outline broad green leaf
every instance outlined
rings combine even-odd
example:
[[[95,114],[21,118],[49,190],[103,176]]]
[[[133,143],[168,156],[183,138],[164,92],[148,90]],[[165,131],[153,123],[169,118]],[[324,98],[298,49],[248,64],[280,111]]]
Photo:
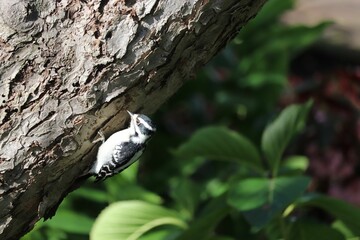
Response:
[[[44,240],[67,240],[69,234],[66,234],[66,232],[62,230],[53,228],[46,228],[44,232],[45,232],[45,236],[46,236]],[[88,235],[87,233],[86,235]],[[34,240],[33,238],[32,240]]]
[[[67,210],[63,210],[61,211],[59,210],[55,216],[50,220],[44,222],[43,226],[48,226],[55,229],[59,229],[69,233],[84,234],[89,234],[91,228],[94,222],[94,220],[86,216],[78,214],[78,213]]]
[[[209,195],[210,197],[215,198],[213,197],[218,197],[221,195],[222,195],[228,190],[229,186],[229,182],[220,180],[219,178],[214,178],[210,180],[209,180],[206,185],[206,191]]]
[[[280,171],[280,175],[299,175],[304,173],[307,169],[309,165],[309,159],[305,156],[291,156],[287,158],[286,158],[282,164],[281,163]]]
[[[158,204],[162,203],[162,198],[155,193],[147,190],[141,186],[135,183],[131,182],[126,179],[120,174],[116,176],[108,179],[104,183],[109,196],[109,202],[116,202],[122,200],[128,200],[135,199],[142,200],[153,203]],[[121,189],[121,191],[118,190]]]
[[[26,240],[39,239],[39,240],[43,239],[42,235],[40,231],[40,229],[44,226],[45,222],[42,222],[40,221],[36,223],[33,229],[21,238],[21,240]]]
[[[345,240],[345,238],[340,232],[329,226],[324,224],[319,223],[312,221],[306,221],[302,220],[304,221],[297,221],[293,223],[288,234],[286,239],[289,240],[318,240],[322,239],[331,240]]]
[[[232,206],[241,211],[245,211],[249,210],[254,209],[263,205],[267,202],[270,195],[270,180],[265,178],[250,178],[241,181],[237,183],[230,187],[228,198],[228,203]]]
[[[291,170],[298,170],[303,172],[308,169],[309,163],[309,159],[305,156],[289,156],[284,162],[283,166]]]
[[[350,229],[352,233],[356,235],[356,236],[360,236],[360,208],[354,206],[350,204],[340,200],[333,198],[321,195],[313,195],[309,197],[303,198],[299,201],[300,206],[315,206],[324,210],[332,215],[346,225],[348,229]]]
[[[261,162],[259,154],[255,146],[245,137],[235,132],[222,127],[208,127],[200,130],[195,133],[194,134],[189,141],[182,145],[175,151],[175,155],[180,158],[192,158],[201,157],[214,160],[225,160],[247,165],[259,171],[262,170]]]
[[[91,188],[87,188],[83,187],[76,190],[76,191],[72,193],[72,195],[88,199],[89,200],[100,203],[107,203],[109,200],[108,194],[104,191],[99,190]]]
[[[263,28],[264,25],[269,25],[269,23],[273,23],[275,21],[280,17],[282,13],[289,9],[293,6],[294,0],[271,0],[273,1],[268,1],[264,6],[259,12],[255,19],[249,22],[240,33],[239,36],[245,36],[249,37],[254,35],[254,32],[258,31],[258,30]]]
[[[178,213],[160,206],[141,201],[134,200],[132,201],[123,201],[112,204],[103,210],[96,220],[90,234],[90,240],[104,240],[102,239],[110,240],[136,240],[138,239],[147,232],[159,226],[170,225],[183,229],[187,229],[187,224],[181,219]]]
[[[286,27],[281,28],[277,28],[274,32],[276,35],[277,41],[267,41],[265,48],[269,51],[275,52],[281,50],[287,50],[289,57],[304,49],[306,47],[312,44],[319,39],[324,31],[332,22],[323,22],[319,24],[314,26],[294,26],[290,28]]]
[[[179,229],[175,229],[174,227],[170,228],[167,228],[167,227],[163,229],[155,229],[152,231],[148,232],[139,238],[139,240],[175,240],[177,236],[181,233]]]
[[[182,175],[187,176],[187,177],[192,175],[193,174],[204,164],[205,160],[204,158],[198,157],[193,159],[189,159],[186,161],[182,161],[179,165],[179,169],[182,174]]]
[[[309,178],[301,176],[302,177],[281,177],[273,179],[261,178],[251,178],[239,181],[232,186],[231,187],[228,194],[228,203],[232,206],[240,211],[242,211],[245,217],[253,226],[261,228],[269,222],[272,218],[280,213],[289,205],[302,195],[308,186],[310,181]]]
[[[358,240],[355,235],[342,221],[339,220],[335,221],[332,225],[332,227],[342,233],[346,238],[347,239],[354,239]]]
[[[244,87],[259,88],[264,86],[265,85],[273,84],[275,85],[276,84],[280,86],[285,85],[285,84],[287,80],[286,76],[282,75],[282,74],[267,72],[253,72],[246,76],[246,80],[242,82],[240,80],[239,84]]]
[[[284,225],[287,223],[285,219],[284,220],[283,215],[280,215],[276,217],[271,221],[267,224],[264,230],[266,233],[267,239],[272,240],[278,240],[283,239],[285,227],[287,227],[287,225]],[[253,229],[254,231],[254,228]],[[255,229],[256,231],[256,228]],[[286,237],[285,238],[286,240]]]
[[[226,200],[224,196],[222,196],[213,199],[204,209],[198,218],[193,220],[195,221],[190,224],[189,228],[182,233],[176,240],[187,240],[191,239],[202,240],[206,240],[210,237],[218,223],[229,213],[230,207],[226,204]]]
[[[135,183],[136,183],[138,170],[139,166],[139,161],[136,161],[124,171],[121,173],[122,177],[130,182]]]
[[[53,228],[44,228],[43,230],[39,231],[39,235],[37,237],[35,236],[30,239],[32,240],[67,240],[69,234],[62,230]]]
[[[171,181],[171,191],[170,193],[172,197],[176,202],[179,206],[186,217],[187,219],[191,219],[193,216],[201,197],[201,186],[192,181],[188,179],[184,178],[176,178]]]
[[[281,112],[277,119],[270,124],[265,130],[262,137],[261,145],[267,159],[271,167],[272,172],[273,176],[276,176],[279,168],[280,160],[285,149],[295,134],[302,130],[305,125],[305,121],[309,110],[313,102],[309,101],[305,104],[301,105],[291,105]]]
[[[207,240],[236,240],[234,238],[226,236],[212,236],[206,239]]]
[[[19,240],[63,240],[68,239],[67,236],[68,235],[64,230],[57,228],[49,227],[45,227],[43,228],[41,227],[46,225],[46,222],[38,222],[35,227],[34,229],[33,229]],[[42,226],[38,227],[36,227],[41,223],[40,225]],[[88,235],[88,232],[85,234]]]

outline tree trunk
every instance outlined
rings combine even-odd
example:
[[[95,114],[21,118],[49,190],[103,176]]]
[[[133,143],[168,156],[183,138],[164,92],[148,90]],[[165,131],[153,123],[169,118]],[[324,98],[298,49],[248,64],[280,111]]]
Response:
[[[234,37],[242,26],[257,13],[266,0],[226,0],[220,1],[192,0],[13,0],[0,0],[0,174],[0,239],[18,239],[25,233],[50,209],[55,206],[76,180],[94,161],[98,144],[91,144],[101,128],[106,136],[123,127],[127,118],[126,109],[135,112],[152,113],[184,83],[201,66],[207,62]]]

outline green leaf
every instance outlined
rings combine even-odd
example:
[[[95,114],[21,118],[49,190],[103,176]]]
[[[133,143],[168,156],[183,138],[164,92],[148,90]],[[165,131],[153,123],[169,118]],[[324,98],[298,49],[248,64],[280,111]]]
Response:
[[[300,206],[315,206],[324,210],[329,213],[335,217],[339,220],[341,220],[343,224],[345,224],[350,231],[357,236],[360,236],[360,208],[354,206],[350,204],[340,200],[333,198],[321,195],[313,195],[311,196],[302,198],[299,202]]]
[[[89,200],[100,203],[107,203],[109,200],[108,194],[104,191],[99,190],[91,188],[82,187],[82,188],[77,189],[76,191],[71,194],[74,196],[76,196],[88,199]]]
[[[84,234],[89,234],[91,227],[93,224],[94,220],[88,217],[71,211],[65,210],[59,210],[55,216],[50,220],[46,221],[43,225],[56,229],[59,229],[69,233]]]
[[[201,191],[202,190],[200,186],[194,182],[188,179],[184,178],[176,178],[171,181],[171,193],[170,193],[172,197],[180,207],[183,213],[184,212],[187,219],[191,219],[193,216],[199,202],[200,201]]]
[[[200,130],[195,133],[194,134],[189,141],[182,145],[175,151],[175,155],[180,158],[192,158],[201,157],[214,160],[222,160],[231,161],[242,164],[246,164],[256,170],[262,171],[260,156],[255,146],[245,137],[235,132],[222,127],[208,127]]]
[[[305,104],[301,105],[292,105],[283,110],[277,119],[268,126],[264,132],[262,138],[261,144],[262,148],[271,167],[273,176],[276,176],[279,168],[280,160],[285,149],[295,134],[302,130],[305,125],[305,121],[309,110],[313,102],[309,101]]]
[[[254,209],[261,206],[267,202],[270,194],[270,183],[269,179],[261,178],[250,178],[241,181],[233,185],[229,190],[228,203],[232,206],[241,211],[245,211],[249,210]]]
[[[130,182],[135,183],[136,183],[137,179],[138,170],[139,166],[139,161],[137,161],[135,162],[129,166],[126,170],[121,173],[122,177]]]
[[[354,233],[352,233],[352,232],[342,221],[338,220],[336,221],[332,224],[332,227],[342,233],[346,238],[346,239],[350,239],[353,238],[357,239]]]
[[[212,236],[206,239],[207,240],[234,240],[234,238],[226,236]]]
[[[228,194],[228,203],[232,206],[240,211],[242,211],[246,219],[254,226],[260,228],[264,226],[275,216],[285,209],[289,205],[302,195],[308,186],[310,181],[308,177],[301,176],[299,177],[281,177],[273,179],[261,178],[251,178],[239,181],[232,186],[231,187]]]
[[[175,226],[182,229],[186,229],[187,225],[180,217],[178,213],[160,206],[141,201],[123,201],[112,204],[103,210],[96,220],[90,234],[90,240],[104,240],[102,239],[110,240],[137,240],[148,231],[160,226],[169,225]]]
[[[181,234],[176,240],[187,240],[191,239],[202,240],[207,240],[213,232],[218,223],[229,213],[230,207],[226,204],[226,200],[224,196],[222,196],[213,199],[204,209],[198,218],[193,221],[190,225],[188,229]]]
[[[271,84],[282,86],[286,83],[287,83],[287,79],[284,75],[276,73],[266,72],[259,72],[261,71],[255,72],[251,71],[246,77],[246,80],[242,80],[239,82],[240,86],[244,87],[259,88],[264,86],[265,85],[269,86]]]
[[[222,195],[228,190],[229,186],[229,182],[220,180],[219,178],[213,178],[206,183],[206,191],[210,197],[215,198],[213,197],[218,197],[221,195]]]
[[[172,227],[173,228],[164,227],[164,229],[156,229],[152,231],[148,232],[139,238],[139,240],[175,240],[178,235],[180,234],[180,230],[179,229],[175,229]]]
[[[277,41],[268,41],[268,49],[273,51],[277,51],[281,49],[288,50],[289,57],[293,56],[300,51],[304,51],[304,48],[312,44],[319,39],[324,31],[332,22],[324,22],[314,26],[294,26],[290,28],[286,27],[278,29],[274,32],[277,36]]]
[[[42,228],[42,226],[46,226],[47,222],[38,222],[32,230],[20,239],[21,240],[67,240],[69,234],[59,228],[47,227]],[[88,235],[88,233],[85,234]],[[38,226],[41,225],[40,227]]]
[[[45,232],[45,239],[48,240],[67,240],[69,234],[66,234],[66,232],[62,230],[58,229],[50,228],[46,228],[44,232]],[[34,240],[33,238],[32,240]]]
[[[302,220],[304,221],[297,221],[293,223],[286,239],[291,240],[317,240],[321,239],[332,240],[345,240],[345,237],[338,231],[334,229],[327,225],[318,223],[313,221],[306,221]]]
[[[273,1],[268,1],[264,6],[259,12],[255,19],[249,22],[240,33],[240,36],[247,36],[250,38],[257,31],[263,27],[269,25],[269,23],[273,23],[279,19],[283,12],[293,7],[294,0],[271,0]]]
[[[289,156],[284,162],[283,166],[289,169],[290,170],[298,170],[303,172],[308,169],[309,163],[309,159],[305,156]]]
[[[147,190],[141,186],[128,180],[122,176],[122,174],[118,175],[108,179],[104,183],[109,196],[110,202],[116,202],[120,200],[128,200],[135,199],[142,200],[153,203],[158,204],[162,204],[162,198],[158,195],[153,192]],[[118,190],[121,189],[121,191]]]
[[[286,158],[282,164],[281,165],[280,175],[296,175],[303,174],[307,169],[309,165],[309,160],[307,157],[303,156],[291,156],[287,158]]]
[[[21,236],[21,240],[30,240],[37,239],[41,240],[44,239],[44,238],[41,233],[42,227],[44,226],[45,222],[44,222],[38,221],[40,222],[37,222],[32,230],[22,237]]]

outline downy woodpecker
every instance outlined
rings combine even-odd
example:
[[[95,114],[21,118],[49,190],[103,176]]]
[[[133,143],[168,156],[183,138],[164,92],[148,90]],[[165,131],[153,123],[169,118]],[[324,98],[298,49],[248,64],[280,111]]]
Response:
[[[88,173],[79,177],[68,190],[68,191],[64,193],[54,205],[47,208],[44,213],[44,221],[54,216],[58,207],[66,195],[79,187],[85,180],[91,176],[95,176],[96,177],[95,181],[103,180],[120,172],[127,168],[139,158],[146,146],[147,142],[152,135],[156,131],[156,127],[148,117],[142,114],[133,114],[128,111],[131,118],[130,126],[123,130],[117,132],[110,136],[106,141],[102,133],[100,131],[99,133],[103,142],[98,151],[97,158],[95,162]]]
[[[97,177],[95,181],[105,180],[108,177],[110,177],[124,170],[137,160],[141,155],[146,146],[147,142],[156,130],[155,126],[152,122],[150,118],[142,114],[134,114],[128,111],[127,111],[131,117],[130,126],[123,130],[117,132],[113,134],[105,141],[104,137],[100,132],[103,143],[99,148],[96,161],[89,172]]]

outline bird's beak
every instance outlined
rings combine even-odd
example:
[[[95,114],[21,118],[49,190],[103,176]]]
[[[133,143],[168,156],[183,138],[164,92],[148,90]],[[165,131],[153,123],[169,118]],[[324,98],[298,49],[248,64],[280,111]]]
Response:
[[[127,110],[126,110],[130,116],[131,117],[131,121],[135,120],[134,119],[134,114]]]
[[[133,116],[133,113],[129,112],[131,111],[126,110],[132,119]]]

